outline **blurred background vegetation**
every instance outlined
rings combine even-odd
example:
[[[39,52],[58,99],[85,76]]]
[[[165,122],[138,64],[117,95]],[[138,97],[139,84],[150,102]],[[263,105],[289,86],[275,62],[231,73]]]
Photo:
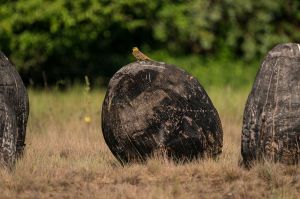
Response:
[[[131,48],[136,45],[152,58],[179,66],[196,76],[205,87],[209,85],[239,87],[251,84],[262,58],[274,45],[284,42],[300,42],[300,1],[292,0],[265,0],[261,1],[243,0],[123,0],[31,0],[6,1],[0,0],[0,50],[4,52],[17,67],[26,84],[34,86],[54,85],[68,86],[80,81],[84,81],[84,75],[89,76],[92,84],[105,86],[110,77],[122,66],[134,61],[131,55]]]

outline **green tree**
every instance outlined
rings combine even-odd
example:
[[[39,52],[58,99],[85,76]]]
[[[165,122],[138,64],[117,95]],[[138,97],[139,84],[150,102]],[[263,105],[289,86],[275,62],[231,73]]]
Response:
[[[267,0],[254,2],[250,0],[166,0],[162,1],[154,0],[62,0],[21,0],[17,1],[2,1],[0,8],[0,48],[17,66],[27,83],[30,78],[35,82],[39,83],[43,81],[42,74],[46,74],[48,81],[54,83],[61,79],[67,79],[74,80],[78,78],[83,79],[84,75],[88,75],[94,80],[98,77],[109,77],[121,66],[131,61],[130,55],[132,46],[140,46],[149,52],[162,50],[172,56],[183,55],[199,55],[210,61],[222,57],[226,57],[230,60],[256,61],[277,43],[300,41],[300,2],[291,0]]]

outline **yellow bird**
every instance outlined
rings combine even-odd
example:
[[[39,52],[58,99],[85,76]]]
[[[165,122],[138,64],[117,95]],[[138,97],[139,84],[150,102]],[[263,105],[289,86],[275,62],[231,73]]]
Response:
[[[139,61],[154,61],[151,59],[146,55],[141,52],[137,47],[133,47],[132,51],[132,55]]]

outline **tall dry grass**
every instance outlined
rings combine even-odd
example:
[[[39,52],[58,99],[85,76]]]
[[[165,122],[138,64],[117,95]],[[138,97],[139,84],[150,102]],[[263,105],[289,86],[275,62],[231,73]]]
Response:
[[[238,166],[240,155],[240,139],[243,109],[249,89],[235,91],[229,88],[209,88],[208,92],[220,114],[224,130],[224,144],[223,153],[217,161],[211,159],[195,161],[188,164],[176,164],[163,158],[154,158],[143,164],[135,164],[122,167],[111,154],[103,140],[100,125],[100,110],[105,90],[95,90],[89,93],[83,88],[75,88],[65,93],[51,91],[45,92],[29,90],[31,111],[28,127],[26,154],[18,161],[15,170],[11,172],[4,170],[0,170],[0,198],[134,198],[300,198],[300,169],[296,166],[287,166],[269,163],[259,164],[249,171],[243,169]],[[86,116],[90,117],[90,123],[85,120]]]

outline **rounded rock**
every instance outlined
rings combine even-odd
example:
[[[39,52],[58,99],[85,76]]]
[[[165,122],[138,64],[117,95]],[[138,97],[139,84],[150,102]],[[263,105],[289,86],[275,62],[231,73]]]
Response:
[[[8,59],[1,51],[0,54],[0,119],[0,164],[10,167],[10,168],[14,166],[15,160],[16,158],[22,156],[25,146],[26,127],[28,118],[29,110],[29,102],[27,92],[22,80],[12,63]]]
[[[222,152],[223,134],[221,123],[218,114],[206,92],[196,79],[184,71],[174,66],[163,63],[151,61],[139,61],[127,65],[122,68],[111,78],[102,108],[102,130],[106,143],[114,155],[121,163],[125,163],[137,161],[144,161],[154,153],[163,151],[169,157],[175,160],[181,160],[185,161],[200,157],[216,157]]]
[[[278,45],[271,50],[265,58],[258,72],[250,94],[247,101],[244,113],[242,135],[241,151],[244,164],[249,167],[256,160],[268,159],[272,161],[290,164],[295,164],[299,162],[300,158],[300,69],[300,44],[292,43]]]

